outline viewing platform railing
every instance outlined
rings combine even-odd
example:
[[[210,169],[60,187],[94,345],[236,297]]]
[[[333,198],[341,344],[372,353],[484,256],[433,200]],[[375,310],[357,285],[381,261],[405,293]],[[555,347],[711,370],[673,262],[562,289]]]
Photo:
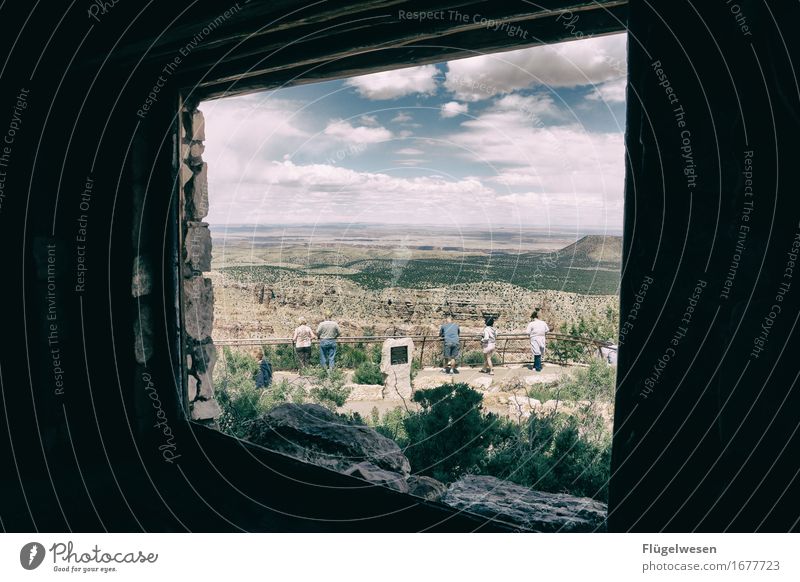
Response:
[[[546,348],[543,361],[564,365],[572,363],[587,363],[593,358],[604,358],[601,348],[615,352],[617,347],[610,348],[607,342],[584,337],[567,335],[553,332],[546,335]],[[359,348],[383,343],[387,339],[410,338],[415,342],[414,357],[420,367],[442,365],[442,355],[443,339],[436,334],[415,335],[350,336],[337,338],[337,344]],[[496,351],[497,365],[533,363],[529,336],[524,333],[497,334]],[[215,340],[216,345],[222,347],[265,347],[292,349],[293,343],[291,338],[244,338]],[[463,365],[482,365],[481,336],[477,334],[465,334],[460,337],[460,360]],[[276,369],[286,368],[291,366],[280,366]],[[318,340],[311,345],[318,346]],[[298,364],[295,358],[294,365]]]

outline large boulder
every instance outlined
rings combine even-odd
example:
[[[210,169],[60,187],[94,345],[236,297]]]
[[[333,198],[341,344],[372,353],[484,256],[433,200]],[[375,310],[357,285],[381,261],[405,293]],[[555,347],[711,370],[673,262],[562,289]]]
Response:
[[[437,480],[427,476],[421,475],[410,475],[407,480],[408,486],[408,492],[412,495],[434,501],[438,501],[443,497],[447,490],[447,485]]]
[[[406,482],[404,474],[384,470],[368,461],[364,461],[355,465],[344,471],[345,474],[351,475],[377,485],[382,485],[405,494],[409,492],[409,484]]]
[[[410,472],[410,463],[396,443],[367,426],[352,424],[336,415],[326,408],[316,404],[283,404],[274,408],[252,423],[247,439],[264,447],[313,464],[341,472],[346,472],[354,466],[366,461],[383,470],[401,474],[403,480]]]
[[[450,485],[442,501],[450,506],[514,525],[525,530],[540,532],[583,532],[606,531],[607,504],[592,499],[537,491],[489,476],[478,476],[468,475]]]

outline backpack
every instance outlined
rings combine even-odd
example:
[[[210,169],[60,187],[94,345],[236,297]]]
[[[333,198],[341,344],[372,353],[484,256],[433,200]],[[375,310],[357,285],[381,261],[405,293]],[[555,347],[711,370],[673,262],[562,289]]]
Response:
[[[254,380],[257,388],[265,388],[271,386],[273,373],[271,364],[266,359],[262,359],[260,363],[259,368],[255,374]]]

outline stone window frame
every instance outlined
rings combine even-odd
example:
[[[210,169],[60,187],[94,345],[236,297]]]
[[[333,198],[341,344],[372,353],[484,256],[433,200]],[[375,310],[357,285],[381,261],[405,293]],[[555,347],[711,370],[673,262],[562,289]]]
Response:
[[[222,411],[214,396],[213,372],[217,359],[217,351],[213,341],[214,293],[211,279],[204,275],[211,270],[212,242],[208,223],[202,220],[208,215],[208,165],[203,159],[205,132],[204,116],[197,106],[203,101],[237,96],[305,83],[319,83],[331,80],[393,70],[397,68],[439,62],[453,57],[464,58],[473,54],[472,49],[465,49],[469,54],[442,50],[433,56],[424,54],[418,59],[386,59],[376,56],[374,62],[365,63],[361,58],[367,55],[382,55],[398,47],[384,46],[377,50],[363,51],[363,47],[354,47],[349,57],[356,58],[356,64],[350,64],[345,57],[338,57],[331,69],[306,79],[283,68],[233,80],[233,74],[224,76],[205,75],[200,83],[194,78],[177,91],[175,113],[179,122],[176,134],[177,184],[180,200],[178,211],[178,264],[175,272],[180,285],[178,293],[181,377],[183,384],[180,402],[188,419],[215,427]],[[491,45],[490,53],[509,51],[537,44],[545,45],[576,38],[573,32],[564,29],[563,25],[547,24],[550,34],[538,36],[536,43],[518,42],[516,37],[506,37],[501,45]],[[586,24],[604,32],[617,32],[618,19],[612,15],[610,22]],[[558,12],[545,9],[542,14],[533,14],[534,22],[548,18],[559,20]],[[303,70],[314,72],[318,64]],[[480,35],[480,30],[464,33]],[[616,6],[627,3],[610,1]],[[137,338],[144,333],[136,330]]]
[[[209,212],[208,191],[208,164],[202,159],[205,137],[205,123],[203,113],[197,107],[196,101],[182,99],[179,108],[178,152],[179,220],[180,249],[178,270],[180,283],[181,341],[184,361],[183,374],[185,409],[191,420],[214,426],[222,411],[214,396],[213,373],[217,358],[216,347],[213,342],[214,296],[212,282],[206,275],[211,269],[212,242],[208,223],[203,221]]]

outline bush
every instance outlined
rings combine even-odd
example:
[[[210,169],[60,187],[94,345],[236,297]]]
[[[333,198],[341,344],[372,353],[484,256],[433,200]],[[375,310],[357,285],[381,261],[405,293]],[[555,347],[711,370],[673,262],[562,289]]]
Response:
[[[544,359],[563,365],[573,362],[581,363],[591,359],[589,353],[594,348],[585,344],[567,340],[547,340],[546,349]]]
[[[475,351],[466,352],[462,359],[462,364],[470,366],[482,366],[484,363],[484,353],[480,350],[473,350]],[[496,366],[500,365],[501,359],[495,352],[492,356],[492,363]]]
[[[359,365],[353,376],[353,382],[357,384],[383,384],[383,374],[380,369],[379,365],[370,361],[366,361]]]
[[[406,443],[408,439],[404,424],[404,420],[408,414],[400,406],[388,411],[381,418],[377,407],[373,407],[368,424],[382,435],[399,443]]]
[[[492,414],[482,415],[482,395],[463,383],[454,383],[427,390],[421,390],[414,393],[413,400],[422,406],[421,412],[409,413],[402,422],[407,436],[404,451],[415,471],[448,482],[458,479],[461,475],[478,470],[492,441],[494,433],[492,429],[497,423],[497,417]]]
[[[581,317],[561,332],[568,335],[602,341],[616,338],[619,324],[618,311],[608,306],[604,316]],[[595,359],[598,349],[594,346],[565,340],[548,340],[545,356],[548,360],[564,365],[571,362],[588,363]]]
[[[380,417],[377,408],[373,409],[369,424],[382,434],[397,441],[409,459],[414,472],[424,474],[445,482],[451,482],[466,474],[488,474],[539,490],[593,497],[606,502],[610,465],[611,438],[602,423],[595,423],[588,409],[579,416],[555,414],[544,417],[532,416],[520,423],[482,412],[482,395],[465,384],[457,383],[415,392],[414,399],[423,409],[409,412],[397,408]]]
[[[368,361],[369,359],[363,343],[357,343],[353,344],[347,343],[338,343],[335,359],[335,366],[348,369],[355,369],[363,363]]]
[[[595,358],[590,361],[588,367],[577,369],[574,374],[559,382],[552,391],[555,398],[563,400],[588,400],[593,402],[598,400],[613,401],[615,393],[616,368],[610,366],[600,359]]]
[[[330,372],[320,369],[312,387],[309,393],[313,401],[335,412],[337,408],[344,405],[352,389],[344,386],[344,375],[340,370],[335,369]]]
[[[484,472],[537,490],[591,497],[607,502],[610,470],[611,439],[594,440],[582,433],[579,421],[576,417],[558,414],[544,417],[533,416],[518,425],[508,422],[498,431],[503,433],[504,437],[488,456],[483,468]]]
[[[418,373],[422,368],[420,361],[414,358],[411,363],[410,378],[413,381],[416,377]]]
[[[263,345],[262,348],[263,353],[267,360],[272,366],[274,370],[293,370],[297,369],[299,362],[294,347],[287,344],[281,344],[277,345]]]

